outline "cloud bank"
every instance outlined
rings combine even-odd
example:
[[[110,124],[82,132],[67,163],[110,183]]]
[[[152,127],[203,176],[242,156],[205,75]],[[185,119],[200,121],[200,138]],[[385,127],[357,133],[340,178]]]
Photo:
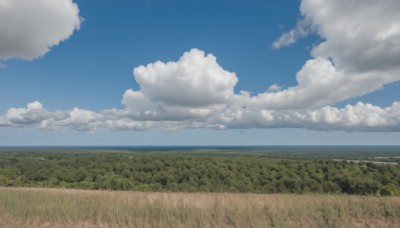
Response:
[[[4,116],[0,117],[0,126],[15,127],[19,128],[26,127],[34,127],[51,130],[56,130],[62,127],[69,127],[72,129],[82,131],[94,131],[101,123],[101,115],[95,113],[91,111],[75,108],[69,111],[58,111],[50,112],[43,108],[43,105],[39,101],[35,101],[28,104],[26,108],[12,108],[7,111]]]
[[[77,4],[70,0],[0,0],[0,61],[5,61],[11,59],[17,59],[32,60],[44,55],[54,46],[67,39],[72,35],[74,31],[80,28],[81,19],[79,16],[79,10]]]
[[[317,130],[400,132],[400,102],[394,102],[390,107],[379,107],[372,104],[359,103],[338,108],[334,105],[347,99],[361,96],[381,88],[385,85],[400,80],[400,1],[394,0],[372,1],[353,1],[303,0],[300,9],[302,17],[295,28],[282,34],[272,46],[278,48],[292,44],[299,38],[312,32],[324,39],[311,50],[312,58],[308,60],[296,75],[297,85],[289,88],[283,88],[275,84],[270,86],[267,92],[254,95],[247,91],[233,92],[239,78],[234,73],[227,71],[219,65],[215,56],[196,49],[184,53],[180,59],[175,62],[158,62],[136,67],[133,71],[133,76],[141,89],[125,91],[122,99],[123,109],[110,109],[97,113],[76,108],[70,111],[47,112],[38,101],[31,103],[25,108],[11,108],[0,119],[0,126],[15,127],[32,126],[47,129],[57,129],[64,126],[83,131],[92,131],[100,127],[116,130],[144,130],[152,128],[161,128],[168,131],[192,128],[235,129],[256,128],[303,128]]]

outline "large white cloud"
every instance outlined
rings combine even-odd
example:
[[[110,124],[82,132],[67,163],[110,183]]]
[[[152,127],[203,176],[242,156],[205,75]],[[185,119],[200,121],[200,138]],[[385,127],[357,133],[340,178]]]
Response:
[[[79,15],[78,5],[71,0],[0,0],[0,60],[6,60],[15,58],[29,60],[42,56],[48,52],[52,46],[58,45],[62,41],[68,39],[74,31],[80,28],[81,19]]]
[[[205,52],[193,48],[190,52],[186,52],[177,62],[172,62],[164,63],[159,61],[146,66],[139,66],[134,69],[134,75],[136,80],[140,86],[140,91],[148,98],[156,102],[162,102],[169,105],[188,106],[206,106],[221,103],[226,103],[233,95],[233,89],[238,80],[235,74],[224,70],[217,62],[215,57],[211,54],[205,55]]]
[[[316,32],[324,41],[313,48],[312,54],[315,58],[319,58],[331,59],[336,67],[352,72],[356,72],[385,71],[400,67],[400,14],[398,13],[400,9],[400,1],[396,0],[383,0],[379,1],[371,0],[338,0],[334,1],[324,0],[302,0],[300,10],[303,17],[297,24],[294,29],[283,33],[273,44],[274,49],[288,46],[294,43],[300,38],[307,35],[311,32]]]
[[[335,1],[323,0],[303,0],[300,8],[302,13],[313,25],[317,27],[317,32],[325,41],[321,43],[312,50],[312,54],[316,57],[331,58],[337,68],[352,72],[358,72],[358,73],[375,71],[390,71],[394,68],[400,69],[400,1],[396,0],[382,0],[378,1],[372,0],[339,0]],[[398,75],[396,79],[400,79]]]
[[[274,47],[278,48],[294,43],[296,39],[312,31],[317,33],[324,41],[316,45],[311,52],[314,58],[306,62],[302,69],[297,75],[298,85],[276,93],[263,94],[258,97],[256,102],[261,103],[270,108],[283,108],[316,107],[326,105],[331,105],[349,98],[361,96],[381,88],[386,84],[400,80],[400,13],[400,1],[394,0],[384,0],[380,1],[368,0],[364,1],[352,0],[348,1],[342,0],[335,1],[323,0],[303,0],[300,9],[303,17],[295,28],[285,33],[274,43]]]

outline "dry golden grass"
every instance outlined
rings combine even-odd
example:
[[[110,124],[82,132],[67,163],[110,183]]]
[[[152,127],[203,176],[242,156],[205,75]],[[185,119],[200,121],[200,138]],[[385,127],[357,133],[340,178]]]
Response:
[[[278,194],[270,195],[218,193],[159,193],[74,190],[56,189],[10,188],[0,188],[0,227],[400,227],[400,197],[348,196],[326,195],[282,195]]]

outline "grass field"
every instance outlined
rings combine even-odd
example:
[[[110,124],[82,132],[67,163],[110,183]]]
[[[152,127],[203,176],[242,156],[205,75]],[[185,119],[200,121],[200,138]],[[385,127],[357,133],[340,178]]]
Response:
[[[0,227],[400,227],[400,197],[349,196],[329,195],[296,195],[272,194],[268,195],[254,194],[206,193],[163,193],[108,191],[98,191],[55,189],[15,188],[0,188]]]

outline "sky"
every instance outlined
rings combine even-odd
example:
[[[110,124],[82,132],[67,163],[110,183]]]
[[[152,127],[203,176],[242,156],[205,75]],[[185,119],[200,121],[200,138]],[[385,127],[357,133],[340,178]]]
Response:
[[[140,0],[98,1],[70,0],[0,0],[0,146],[115,145],[400,145],[400,3],[396,0],[339,0],[335,1],[321,0],[240,1],[230,0]]]

